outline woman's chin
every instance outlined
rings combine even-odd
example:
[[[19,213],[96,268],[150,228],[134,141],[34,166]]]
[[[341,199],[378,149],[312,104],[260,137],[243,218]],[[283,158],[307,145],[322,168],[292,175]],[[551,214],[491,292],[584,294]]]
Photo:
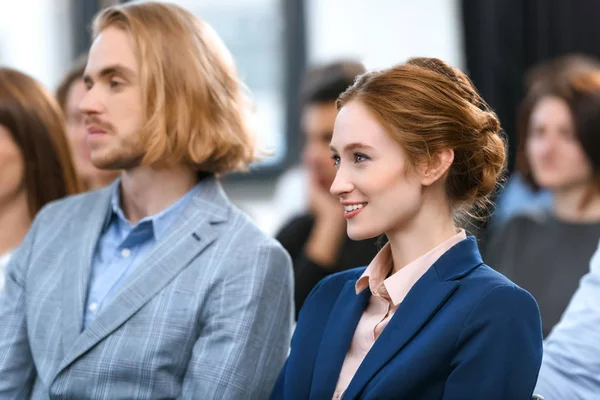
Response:
[[[380,236],[383,232],[376,231],[374,230],[362,229],[359,227],[354,227],[348,226],[347,233],[348,237],[354,241],[358,241],[365,240]]]

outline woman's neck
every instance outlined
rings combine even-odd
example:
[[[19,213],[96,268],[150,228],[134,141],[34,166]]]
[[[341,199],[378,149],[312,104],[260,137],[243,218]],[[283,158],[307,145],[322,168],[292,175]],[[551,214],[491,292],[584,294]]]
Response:
[[[600,221],[600,191],[594,190],[591,194],[589,186],[582,186],[553,192],[554,200],[553,207],[556,217],[567,222],[587,222]]]
[[[0,255],[19,246],[30,227],[31,221],[26,193],[23,190],[23,193],[8,201],[0,204]]]
[[[393,231],[386,233],[391,247],[394,267],[392,272],[394,273],[455,235],[457,232],[451,213],[446,205],[436,207],[424,207],[419,212],[412,220],[405,225]]]

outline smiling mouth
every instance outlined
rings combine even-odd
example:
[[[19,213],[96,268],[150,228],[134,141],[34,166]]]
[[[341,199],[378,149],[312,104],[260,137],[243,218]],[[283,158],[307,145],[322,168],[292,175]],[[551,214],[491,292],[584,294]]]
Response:
[[[348,219],[353,217],[357,215],[359,213],[366,207],[368,203],[359,203],[361,204],[345,205],[344,208],[344,217]]]

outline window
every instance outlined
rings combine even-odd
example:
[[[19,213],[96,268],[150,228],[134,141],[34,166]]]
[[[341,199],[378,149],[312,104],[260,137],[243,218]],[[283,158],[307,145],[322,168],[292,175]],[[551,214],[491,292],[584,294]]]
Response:
[[[169,2],[180,5],[204,20],[214,28],[234,56],[240,77],[249,89],[255,106],[256,130],[261,150],[267,150],[271,155],[254,166],[258,171],[254,175],[274,175],[298,158],[297,142],[298,130],[297,89],[304,67],[304,41],[301,30],[298,35],[288,30],[293,27],[303,28],[303,21],[298,24],[298,13],[290,12],[290,4],[295,3],[284,0],[205,0],[201,2],[194,0],[173,0]],[[287,22],[288,15],[295,19],[294,23]],[[294,37],[298,40],[299,44],[290,42]],[[293,68],[288,68],[293,63]]]

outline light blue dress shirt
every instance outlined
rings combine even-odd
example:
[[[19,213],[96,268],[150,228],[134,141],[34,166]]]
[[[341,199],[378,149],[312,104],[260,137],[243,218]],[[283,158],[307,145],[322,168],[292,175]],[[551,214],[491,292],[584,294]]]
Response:
[[[598,249],[590,261],[590,272],[582,277],[579,287],[572,298],[560,321],[554,328],[544,343],[544,354],[535,393],[543,395],[547,399],[565,400],[592,399],[600,399],[600,249]]]
[[[83,325],[85,329],[116,295],[123,284],[135,269],[145,258],[155,245],[166,233],[175,220],[193,197],[200,185],[196,186],[171,206],[157,214],[142,219],[136,224],[132,226],[123,213],[120,203],[120,181],[115,184],[111,199],[111,207],[97,245],[92,263]]]

